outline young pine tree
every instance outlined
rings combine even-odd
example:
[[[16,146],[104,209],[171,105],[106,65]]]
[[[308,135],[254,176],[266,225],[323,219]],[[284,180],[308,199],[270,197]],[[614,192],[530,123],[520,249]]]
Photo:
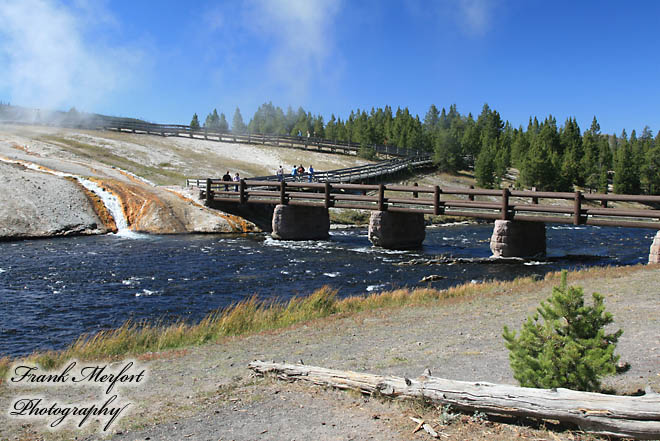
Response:
[[[239,108],[237,107],[234,114],[232,122],[232,132],[235,133],[241,134],[247,132],[247,127],[244,122],[242,115]]]
[[[190,123],[190,128],[193,130],[198,130],[200,129],[200,125],[199,121],[198,116],[195,112]]]
[[[619,330],[611,334],[606,334],[603,328],[614,321],[612,315],[604,310],[603,296],[593,293],[593,306],[585,306],[583,291],[581,287],[567,287],[566,272],[562,272],[561,285],[553,288],[552,296],[537,309],[537,313],[529,317],[517,337],[515,331],[510,331],[505,325],[503,336],[506,341],[505,345],[509,351],[510,364],[516,378],[523,387],[552,388],[560,387],[584,391],[600,391],[600,378],[615,373],[619,356],[614,354],[617,342],[623,331]],[[539,314],[543,319],[543,324],[539,320]]]

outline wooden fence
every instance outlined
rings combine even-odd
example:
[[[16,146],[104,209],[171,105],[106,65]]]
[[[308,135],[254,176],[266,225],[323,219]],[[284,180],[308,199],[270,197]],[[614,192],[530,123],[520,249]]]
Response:
[[[390,185],[377,185],[321,182],[276,182],[269,180],[242,180],[236,183],[226,183],[218,179],[190,180],[189,185],[199,187],[201,196],[209,204],[213,201],[229,203],[252,204],[275,204],[372,210],[479,218],[581,225],[610,226],[660,229],[660,210],[650,208],[638,209],[619,209],[607,207],[607,201],[622,201],[652,204],[660,204],[660,196],[647,196],[608,194],[587,194],[577,191],[573,193],[561,192],[518,191],[508,189],[496,190]],[[486,197],[486,200],[476,200],[476,196]]]

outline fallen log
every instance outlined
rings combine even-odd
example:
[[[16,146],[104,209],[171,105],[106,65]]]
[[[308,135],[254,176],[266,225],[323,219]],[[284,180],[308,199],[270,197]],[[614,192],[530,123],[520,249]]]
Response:
[[[341,389],[353,389],[365,394],[401,399],[411,399],[423,397],[439,404],[448,405],[460,410],[471,412],[479,411],[488,414],[557,420],[561,422],[574,424],[586,432],[602,435],[643,439],[660,439],[660,394],[650,393],[643,396],[619,396],[577,391],[566,389],[539,389],[481,382],[476,383],[443,379],[431,376],[428,370],[419,378],[413,379],[336,370],[304,365],[254,361],[247,366],[260,375],[273,374],[286,381],[304,380],[319,385],[330,386]]]

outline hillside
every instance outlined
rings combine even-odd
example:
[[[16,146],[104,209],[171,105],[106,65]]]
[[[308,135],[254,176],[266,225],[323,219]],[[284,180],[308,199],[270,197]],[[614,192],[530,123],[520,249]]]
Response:
[[[0,237],[5,239],[76,234],[100,234],[117,229],[97,198],[68,175],[89,179],[120,197],[131,230],[150,233],[235,232],[253,231],[256,227],[237,218],[204,208],[185,194],[185,178],[220,176],[228,170],[245,177],[274,174],[280,164],[287,169],[302,162],[307,168],[311,163],[319,171],[360,165],[367,162],[361,158],[281,148],[222,143],[200,140],[99,131],[90,131],[40,126],[0,125],[0,202],[11,209],[0,214]]]

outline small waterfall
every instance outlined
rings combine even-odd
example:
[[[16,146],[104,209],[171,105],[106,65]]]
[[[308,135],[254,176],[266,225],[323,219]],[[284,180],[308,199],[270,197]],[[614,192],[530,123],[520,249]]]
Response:
[[[67,177],[76,179],[81,185],[98,196],[113,217],[117,228],[117,234],[125,237],[130,236],[139,236],[139,234],[134,232],[129,229],[127,220],[125,216],[119,200],[116,196],[103,188],[93,181],[72,174],[60,172],[46,168],[30,162],[18,160],[13,160],[5,158],[0,158],[4,162],[18,164],[23,166],[29,169],[47,173],[61,177]]]
[[[76,177],[79,183],[87,189],[97,195],[101,200],[113,217],[118,230],[116,234],[123,234],[130,232],[127,220],[125,217],[120,201],[117,197],[94,182],[80,177]]]

